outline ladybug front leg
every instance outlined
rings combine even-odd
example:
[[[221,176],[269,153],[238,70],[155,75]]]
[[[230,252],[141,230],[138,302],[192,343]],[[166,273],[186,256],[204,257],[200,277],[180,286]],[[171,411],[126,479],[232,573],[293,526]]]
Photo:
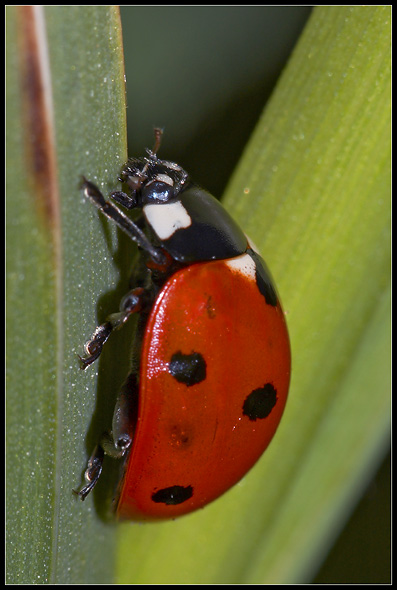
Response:
[[[120,306],[120,311],[109,316],[103,324],[97,327],[90,339],[85,345],[85,354],[84,358],[79,355],[81,369],[84,370],[100,356],[104,345],[113,331],[121,327],[133,313],[140,312],[147,303],[149,296],[147,290],[142,287],[136,287],[129,292],[122,300]]]
[[[121,210],[108,200],[106,200],[97,186],[83,177],[82,187],[84,194],[104,215],[110,219],[135,242],[141,248],[148,253],[150,257],[155,263],[160,264],[164,263],[164,255],[160,248],[156,248],[150,241],[140,227],[125,215]],[[134,208],[133,200],[126,194],[121,191],[114,191],[111,195],[112,198],[121,204],[129,208]]]

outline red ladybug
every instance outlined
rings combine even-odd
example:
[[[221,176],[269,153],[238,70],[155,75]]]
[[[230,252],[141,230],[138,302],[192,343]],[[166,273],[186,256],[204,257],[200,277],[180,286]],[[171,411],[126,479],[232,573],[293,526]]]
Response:
[[[101,473],[104,454],[125,459],[115,499],[115,510],[119,518],[139,520],[174,518],[202,507],[218,497],[242,478],[266,449],[278,426],[286,403],[290,377],[290,347],[285,318],[271,277],[263,260],[254,250],[240,228],[214,197],[192,183],[187,173],[176,163],[157,159],[162,130],[156,130],[156,147],[144,158],[128,160],[119,179],[129,187],[129,194],[117,191],[111,194],[112,199],[128,209],[141,208],[144,223],[131,221],[118,207],[106,200],[95,185],[84,179],[83,187],[86,196],[138,244],[141,251],[141,263],[135,271],[135,286],[122,300],[120,312],[112,315],[95,332],[85,346],[86,356],[80,360],[84,369],[98,357],[112,330],[119,327],[134,313],[139,313],[138,327],[132,346],[132,368],[119,394],[114,414],[112,431],[104,434],[89,461],[85,474],[85,484],[77,493],[83,500],[96,484]]]

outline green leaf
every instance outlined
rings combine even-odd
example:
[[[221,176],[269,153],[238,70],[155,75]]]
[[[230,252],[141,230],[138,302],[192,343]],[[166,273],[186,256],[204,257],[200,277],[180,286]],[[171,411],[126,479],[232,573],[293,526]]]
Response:
[[[27,7],[7,7],[7,512],[7,579],[9,583],[98,583],[112,580],[114,531],[100,519],[92,507],[77,501],[71,490],[81,484],[82,470],[96,433],[84,437],[95,409],[97,372],[80,372],[77,357],[102,313],[98,298],[113,289],[119,274],[116,265],[106,260],[116,234],[103,235],[103,225],[89,203],[85,202],[79,187],[82,173],[108,191],[110,179],[115,179],[126,154],[123,54],[118,10],[114,7]]]
[[[119,583],[302,583],[310,580],[384,453],[389,433],[390,383],[390,7],[325,7],[316,8],[227,190],[225,203],[261,250],[277,282],[287,316],[292,345],[293,369],[290,396],[280,428],[265,455],[240,484],[204,510],[170,523],[137,527],[122,524],[119,531]]]

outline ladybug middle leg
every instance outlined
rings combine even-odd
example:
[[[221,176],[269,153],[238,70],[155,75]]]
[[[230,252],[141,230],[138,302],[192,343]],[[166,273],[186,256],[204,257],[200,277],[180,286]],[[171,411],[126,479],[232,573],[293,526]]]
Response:
[[[111,314],[102,325],[98,326],[89,340],[85,343],[85,350],[86,356],[82,357],[78,354],[80,361],[80,367],[84,370],[99,357],[105,344],[113,330],[120,328],[129,318],[133,314],[141,311],[152,297],[144,287],[137,287],[133,289],[122,299],[119,312]]]

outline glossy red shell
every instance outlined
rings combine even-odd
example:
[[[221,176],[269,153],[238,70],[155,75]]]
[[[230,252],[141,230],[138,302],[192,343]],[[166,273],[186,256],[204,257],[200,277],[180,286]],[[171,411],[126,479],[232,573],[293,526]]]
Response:
[[[255,281],[229,267],[226,260],[193,264],[172,275],[161,290],[150,313],[142,346],[140,374],[140,397],[136,433],[126,464],[124,477],[120,484],[117,511],[119,517],[138,520],[173,518],[204,506],[219,496],[241,479],[259,458],[270,442],[280,421],[287,398],[290,376],[290,345],[282,307],[267,304]],[[186,355],[198,351],[206,362],[206,378],[193,386],[178,382],[170,373],[169,366],[172,355],[179,350]],[[270,383],[277,392],[276,404],[266,418],[252,420],[243,413],[244,403],[249,393]],[[192,492],[186,501],[176,504],[153,501],[156,492],[179,485]]]

